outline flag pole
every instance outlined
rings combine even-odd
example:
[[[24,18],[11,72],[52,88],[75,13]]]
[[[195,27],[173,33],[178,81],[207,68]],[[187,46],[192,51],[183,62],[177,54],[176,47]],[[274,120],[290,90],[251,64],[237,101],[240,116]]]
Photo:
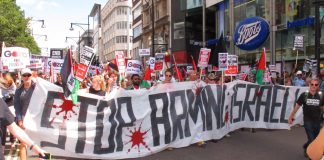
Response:
[[[298,50],[297,48],[297,53],[295,63],[295,69],[297,69],[297,65],[298,57]]]

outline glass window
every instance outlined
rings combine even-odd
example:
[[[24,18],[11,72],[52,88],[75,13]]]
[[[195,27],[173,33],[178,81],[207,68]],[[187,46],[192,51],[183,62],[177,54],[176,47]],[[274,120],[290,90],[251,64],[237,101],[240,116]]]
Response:
[[[142,6],[141,5],[139,6],[135,9],[134,8],[133,15],[134,20],[135,19],[141,15],[142,13]]]
[[[142,25],[140,25],[136,27],[133,29],[133,34],[134,38],[135,38],[141,35],[142,33]]]

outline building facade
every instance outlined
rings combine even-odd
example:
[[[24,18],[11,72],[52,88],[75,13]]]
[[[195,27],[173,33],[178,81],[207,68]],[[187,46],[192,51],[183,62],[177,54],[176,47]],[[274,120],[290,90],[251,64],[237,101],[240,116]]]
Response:
[[[124,51],[125,57],[130,59],[132,56],[132,42],[133,38],[132,23],[132,14],[131,10],[132,6],[132,0],[109,0],[105,5],[101,11],[102,23],[101,22],[102,28],[102,46],[103,44],[102,53],[104,58],[102,62],[104,63],[111,60],[115,59],[115,51]]]
[[[133,47],[132,45],[133,53],[133,59],[140,59],[139,53],[139,49],[142,49],[142,32],[143,34],[142,26],[143,28],[142,19],[142,0],[134,0],[132,1],[133,5],[132,9],[133,19],[132,27],[133,33]]]
[[[93,8],[92,8],[90,13],[89,16],[93,17],[93,34],[92,39],[93,37],[93,42],[91,47],[94,48],[95,52],[96,58],[97,61],[101,62],[105,59],[104,58],[102,50],[102,42],[101,35],[102,37],[101,26],[101,5],[99,4],[94,4]]]
[[[143,29],[142,37],[142,41],[143,45],[142,48],[150,48],[151,50],[151,55],[154,55],[154,53],[162,53],[168,51],[171,45],[170,44],[170,35],[171,5],[171,0],[142,0],[142,31]]]
[[[312,0],[206,0],[206,42],[207,48],[212,48],[212,54],[217,54],[218,47],[216,42],[222,37],[226,51],[230,54],[234,54],[239,56],[239,64],[244,65],[249,65],[254,64],[259,58],[264,47],[267,53],[267,61],[277,65],[284,70],[291,71],[297,58],[298,64],[297,69],[302,69],[305,58],[311,59],[315,57],[315,25],[314,27],[315,6]],[[197,61],[199,55],[199,51],[202,46],[203,39],[202,38],[202,10],[203,0],[179,0],[172,3],[171,19],[172,39],[172,53],[182,55],[193,55]],[[263,44],[252,50],[243,50],[234,45],[234,33],[240,22],[250,17],[260,17],[267,21],[270,29],[268,38]],[[295,35],[304,35],[304,49],[296,50],[293,46],[293,42]],[[324,32],[324,26],[321,24],[321,32]],[[320,12],[320,17],[324,17],[324,12]],[[324,45],[321,43],[320,48],[324,47]],[[322,43],[324,39],[322,35],[321,40]]]

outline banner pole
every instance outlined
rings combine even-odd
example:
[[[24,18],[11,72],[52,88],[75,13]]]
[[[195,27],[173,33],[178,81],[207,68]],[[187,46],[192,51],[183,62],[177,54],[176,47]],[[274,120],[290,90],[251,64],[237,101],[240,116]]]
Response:
[[[201,81],[202,73],[202,68],[200,68],[200,73],[199,78]]]
[[[224,83],[224,71],[222,69],[222,86]]]
[[[295,69],[297,69],[297,65],[298,57],[298,50],[297,48],[297,52],[295,64]]]

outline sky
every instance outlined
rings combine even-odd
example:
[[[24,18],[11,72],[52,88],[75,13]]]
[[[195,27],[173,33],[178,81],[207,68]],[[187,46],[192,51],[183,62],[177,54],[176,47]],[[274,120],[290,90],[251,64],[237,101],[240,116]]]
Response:
[[[31,21],[30,26],[33,32],[36,41],[41,49],[60,48],[64,48],[73,45],[77,46],[76,41],[78,41],[78,38],[69,38],[66,43],[66,37],[79,37],[79,31],[81,35],[84,31],[80,28],[76,26],[73,26],[74,30],[70,31],[70,22],[77,23],[87,23],[88,19],[87,18],[90,13],[92,8],[95,3],[100,4],[102,9],[108,0],[16,0],[17,5],[25,12],[25,16],[33,19],[34,20],[44,20],[45,28],[41,28],[42,23],[35,21]],[[38,35],[47,35],[47,42],[44,36],[36,36]],[[90,24],[92,24],[92,19],[90,16]],[[82,28],[87,29],[85,24]],[[89,27],[92,29],[92,26]]]

